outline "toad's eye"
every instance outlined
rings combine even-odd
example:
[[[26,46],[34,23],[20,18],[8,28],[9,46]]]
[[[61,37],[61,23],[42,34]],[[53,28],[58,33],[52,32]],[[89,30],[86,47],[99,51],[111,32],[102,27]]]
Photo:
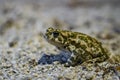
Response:
[[[53,34],[54,38],[56,38],[60,35],[58,34],[60,33],[56,32],[51,33]]]

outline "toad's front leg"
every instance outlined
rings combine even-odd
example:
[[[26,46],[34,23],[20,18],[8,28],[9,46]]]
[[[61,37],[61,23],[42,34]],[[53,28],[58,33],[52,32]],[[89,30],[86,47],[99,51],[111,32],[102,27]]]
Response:
[[[83,53],[84,55],[84,51],[83,50],[79,48],[77,49],[72,49],[74,48],[70,46],[68,47],[71,53],[72,53],[70,58],[68,60],[66,64],[65,63],[65,67],[74,66],[78,65],[76,64],[81,64],[84,60],[81,55]]]
[[[64,67],[65,65],[65,67],[74,66],[77,64],[77,57],[74,52],[73,54],[72,52],[71,56],[67,61],[67,63],[65,63]]]
[[[77,52],[77,50],[73,52],[72,52],[71,56],[67,61],[67,63],[63,66],[67,67],[71,66],[75,66],[84,62],[84,60],[81,55]]]

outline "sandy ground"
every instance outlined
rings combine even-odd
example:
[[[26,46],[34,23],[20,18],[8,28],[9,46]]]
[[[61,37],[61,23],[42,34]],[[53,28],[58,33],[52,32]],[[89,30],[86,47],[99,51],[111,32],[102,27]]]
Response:
[[[97,2],[95,3],[90,1],[88,2],[82,2],[78,0],[38,0],[32,1],[34,0],[0,0],[0,80],[119,80],[120,78],[120,64],[118,64],[116,59],[113,64],[105,62],[97,65],[83,65],[85,66],[80,65],[73,67],[64,67],[64,63],[68,57],[65,52],[59,52],[56,48],[56,47],[48,43],[47,42],[43,37],[43,36],[45,32],[48,27],[53,27],[57,28],[70,30],[80,32],[82,32],[97,38],[100,41],[108,48],[111,53],[116,54],[120,54],[120,9],[119,2],[115,1],[111,2],[103,2],[105,1]]]

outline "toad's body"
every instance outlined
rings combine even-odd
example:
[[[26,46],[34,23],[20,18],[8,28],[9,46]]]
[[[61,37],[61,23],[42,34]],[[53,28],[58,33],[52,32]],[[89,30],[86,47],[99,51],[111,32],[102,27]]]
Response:
[[[86,61],[102,62],[108,59],[109,58],[105,49],[103,48],[101,43],[96,40],[96,39],[89,36],[85,34],[77,32],[75,32],[64,30],[49,28],[48,28],[46,32],[45,36],[48,42],[56,46],[58,49],[63,50],[70,51],[68,52],[72,53],[70,59],[69,58],[66,64],[68,66],[74,66],[78,64],[78,63],[82,63]]]

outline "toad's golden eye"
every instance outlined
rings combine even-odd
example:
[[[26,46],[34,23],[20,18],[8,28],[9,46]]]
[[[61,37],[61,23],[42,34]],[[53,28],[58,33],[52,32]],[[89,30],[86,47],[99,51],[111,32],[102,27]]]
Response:
[[[52,33],[54,38],[57,38],[59,36],[59,32],[54,32]]]

